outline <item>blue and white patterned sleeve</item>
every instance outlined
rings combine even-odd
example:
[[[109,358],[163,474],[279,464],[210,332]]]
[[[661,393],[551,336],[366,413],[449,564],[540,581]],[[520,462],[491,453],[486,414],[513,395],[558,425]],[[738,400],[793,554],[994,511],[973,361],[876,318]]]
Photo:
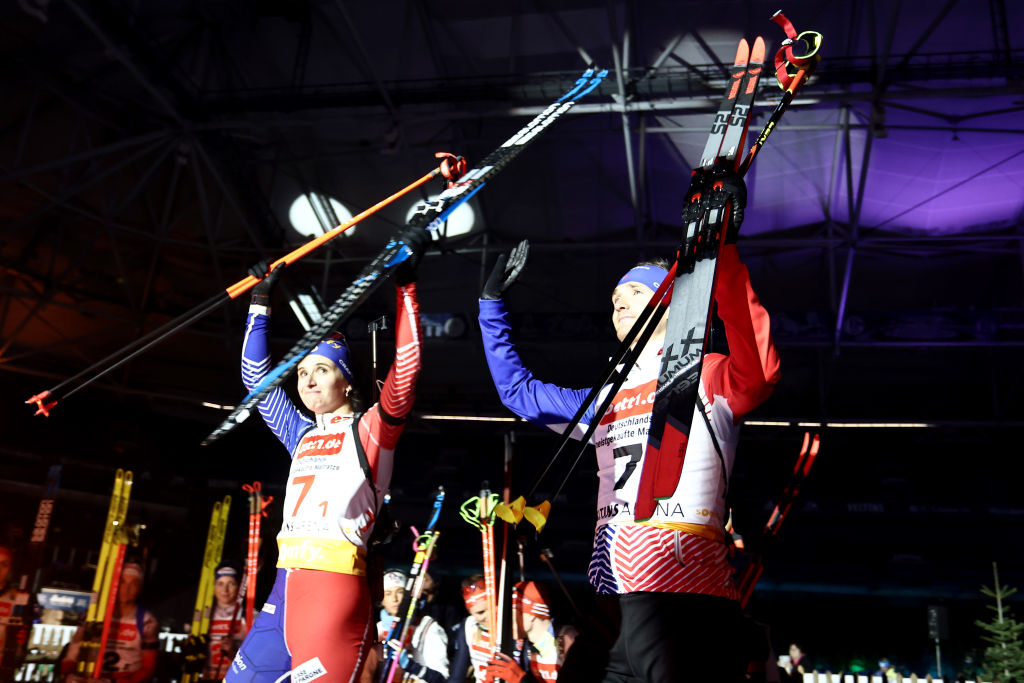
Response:
[[[247,317],[245,333],[243,341],[241,364],[241,374],[243,383],[247,391],[251,391],[272,369],[268,341],[269,314],[265,306],[251,305]],[[271,391],[258,406],[261,415],[268,426],[292,455],[303,434],[315,423],[295,406],[282,388],[278,387]]]
[[[537,380],[529,370],[524,367],[511,340],[511,331],[507,313],[502,300],[479,300],[479,320],[486,359],[496,388],[505,407],[523,419],[561,433],[583,403],[589,391],[582,389],[570,389]],[[574,438],[581,438],[594,414],[594,406],[590,405],[573,434]]]

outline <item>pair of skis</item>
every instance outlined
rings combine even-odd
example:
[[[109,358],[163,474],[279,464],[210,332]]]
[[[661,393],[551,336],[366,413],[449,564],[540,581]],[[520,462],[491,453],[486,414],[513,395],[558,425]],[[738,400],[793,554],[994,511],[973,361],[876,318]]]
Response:
[[[715,118],[698,167],[693,172],[683,212],[684,234],[678,257],[654,406],[634,512],[637,521],[649,519],[656,512],[656,501],[670,497],[677,487],[685,456],[694,408],[697,401],[700,375],[710,322],[719,248],[737,209],[721,178],[737,171],[737,153],[743,146],[750,120],[750,113],[764,64],[765,46],[763,38],[757,36],[752,49],[744,38],[739,41],[726,92]]]
[[[248,547],[245,578],[240,596],[244,596],[245,604],[245,618],[247,627],[251,628],[253,621],[259,559],[261,519],[267,515],[266,509],[273,501],[273,496],[263,496],[261,482],[255,480],[252,485],[246,484],[242,487],[249,495],[249,518]]]
[[[240,617],[244,619],[245,629],[251,628],[254,617],[254,610],[259,564],[261,518],[267,515],[266,509],[273,501],[273,496],[263,496],[261,481],[255,481],[251,484],[244,484],[241,488],[249,494],[249,513],[248,544],[245,570],[241,580],[235,606],[225,636],[232,653],[235,647],[229,643],[235,638],[235,633]],[[212,669],[214,681],[222,679],[230,662],[230,657],[222,649],[219,661],[214,669],[211,661],[202,669]],[[208,639],[204,651],[207,656],[211,652]],[[244,639],[247,631],[240,634]],[[209,636],[209,629],[205,635]]]
[[[366,266],[317,323],[291,348],[278,365],[257,385],[204,441],[204,445],[211,444],[245,420],[256,405],[272,390],[288,377],[303,357],[321,340],[337,328],[383,281],[386,275],[399,264],[412,256],[412,250],[399,239],[392,239],[376,257]],[[436,200],[422,202],[408,223],[408,227],[435,232],[453,211],[467,201],[550,126],[572,108],[577,101],[598,87],[607,75],[607,70],[588,69],[577,79],[572,88],[550,105],[500,146],[484,158],[481,164],[450,185]]]
[[[126,548],[132,540],[126,525],[126,518],[133,482],[133,472],[117,469],[115,476],[89,603],[84,630],[84,635],[76,668],[78,674],[90,678],[100,678],[103,674],[103,665],[108,647],[111,625],[117,605],[117,599]]]
[[[215,502],[212,508],[204,552],[192,621],[190,625],[188,641],[183,648],[183,670],[182,683],[191,683],[200,679],[206,664],[208,653],[208,638],[214,598],[215,570],[221,559],[232,496],[226,495],[222,501]]]
[[[413,544],[414,558],[407,577],[403,599],[399,606],[397,618],[392,622],[384,643],[384,664],[380,669],[380,683],[392,683],[396,674],[402,650],[407,647],[414,631],[416,611],[419,605],[422,594],[424,578],[440,533],[436,528],[445,496],[444,487],[438,487],[434,497],[431,517],[422,535],[413,526],[413,532],[416,537]]]

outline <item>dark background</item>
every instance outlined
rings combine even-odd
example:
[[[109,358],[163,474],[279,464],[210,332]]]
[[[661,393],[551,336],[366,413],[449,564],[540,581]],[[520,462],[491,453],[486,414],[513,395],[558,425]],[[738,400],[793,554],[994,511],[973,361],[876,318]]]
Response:
[[[523,357],[539,377],[565,385],[587,387],[614,348],[607,298],[619,275],[640,256],[671,255],[679,234],[679,207],[739,36],[765,35],[772,56],[783,34],[766,19],[779,7],[766,2],[375,2],[53,2],[20,1],[0,9],[0,514],[6,541],[23,543],[51,464],[64,465],[47,551],[49,581],[87,586],[115,467],[135,470],[131,520],[146,524],[147,599],[167,626],[180,626],[192,604],[210,505],[230,493],[234,498],[227,554],[242,559],[247,505],[240,484],[258,479],[280,500],[288,460],[263,425],[252,419],[211,447],[197,445],[225,414],[202,403],[232,405],[243,396],[237,370],[245,300],[230,303],[71,396],[93,364],[221,291],[261,258],[279,256],[305,240],[288,223],[289,202],[303,192],[334,197],[356,213],[428,171],[441,149],[479,161],[568,86],[590,58],[610,68],[623,63],[628,148],[615,73],[470,202],[478,220],[471,235],[438,240],[420,265],[422,311],[430,322],[415,413],[400,444],[392,490],[396,517],[422,527],[437,484],[448,490],[436,569],[448,594],[479,565],[479,540],[456,510],[486,480],[499,485],[504,432],[516,431],[515,492],[526,491],[553,451],[557,438],[525,424],[433,420],[430,415],[507,417],[490,385],[474,320],[480,284],[498,251],[530,238],[529,266],[508,299]],[[784,372],[772,398],[747,419],[784,425],[747,424],[739,450],[731,499],[738,530],[752,544],[787,480],[806,429],[822,433],[822,452],[771,552],[750,613],[770,625],[779,654],[793,638],[832,670],[884,656],[920,674],[935,664],[925,616],[929,605],[947,607],[949,635],[942,643],[945,670],[982,645],[974,619],[989,617],[979,587],[992,584],[992,562],[1010,586],[1024,583],[1018,467],[1022,429],[1024,132],[1020,3],[854,1],[788,3],[784,8],[797,27],[825,34],[822,65],[751,168],[750,205],[738,247],[772,322]],[[290,269],[275,296],[274,347],[282,355],[302,333],[286,300],[312,290],[330,303],[405,219],[416,193]],[[549,547],[562,578],[585,611],[598,610],[584,582],[594,519],[592,457],[588,452],[554,508],[548,530],[527,542],[526,573],[552,583],[538,551]],[[394,310],[387,285],[343,324],[357,354],[360,384],[370,387],[368,321]],[[60,402],[49,418],[33,417],[24,399],[55,386]],[[752,128],[759,130],[779,93],[764,81]],[[409,562],[406,531],[384,553],[398,566]],[[281,508],[275,505],[263,529],[269,553]],[[386,366],[392,341],[386,334],[379,344]]]

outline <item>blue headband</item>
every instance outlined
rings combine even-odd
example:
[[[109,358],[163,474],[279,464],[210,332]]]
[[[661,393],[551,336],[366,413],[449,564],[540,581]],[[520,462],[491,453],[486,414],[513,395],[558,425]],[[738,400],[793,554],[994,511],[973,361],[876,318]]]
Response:
[[[633,268],[626,273],[619,281],[617,287],[629,282],[638,282],[648,287],[653,291],[657,291],[663,280],[669,274],[667,270],[654,265],[640,265]]]
[[[309,353],[323,356],[334,362],[339,368],[344,376],[351,385],[354,382],[352,373],[349,367],[349,350],[342,336],[339,334],[323,340]]]
[[[215,580],[226,576],[234,578],[237,580],[238,576],[238,571],[232,567],[227,566],[219,568],[215,572]]]

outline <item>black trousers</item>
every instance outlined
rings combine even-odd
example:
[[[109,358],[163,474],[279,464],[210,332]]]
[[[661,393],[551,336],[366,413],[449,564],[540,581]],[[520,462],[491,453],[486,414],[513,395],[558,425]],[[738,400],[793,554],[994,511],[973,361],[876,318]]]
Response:
[[[664,593],[635,593],[621,596],[621,632],[610,653],[603,683],[676,683],[692,681],[702,683],[730,683],[743,680],[748,662],[749,636],[740,607],[735,601],[707,595]]]

